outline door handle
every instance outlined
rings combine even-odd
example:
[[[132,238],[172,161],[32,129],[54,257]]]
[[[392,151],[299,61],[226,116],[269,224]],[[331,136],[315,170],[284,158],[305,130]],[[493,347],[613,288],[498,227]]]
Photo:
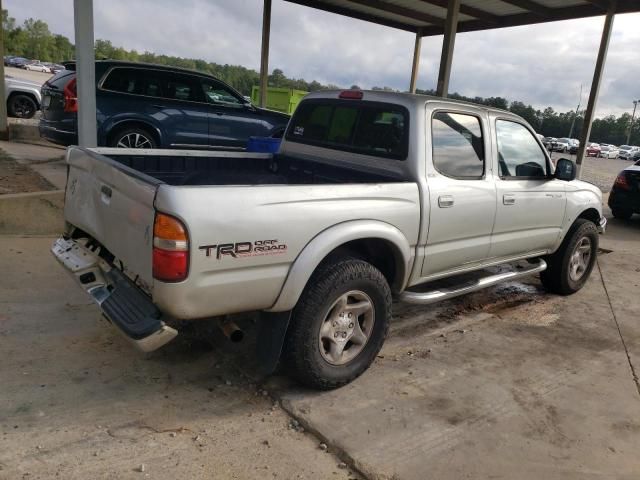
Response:
[[[503,204],[506,205],[514,205],[516,200],[515,197],[515,195],[511,194],[504,194],[503,197]]]
[[[562,198],[562,194],[560,193],[547,193],[546,195],[547,197],[558,198]]]
[[[441,208],[448,208],[453,206],[454,204],[454,200],[453,196],[448,195],[438,196],[438,206]]]
[[[165,106],[158,104],[152,104],[151,107],[158,109],[164,109],[165,107]]]

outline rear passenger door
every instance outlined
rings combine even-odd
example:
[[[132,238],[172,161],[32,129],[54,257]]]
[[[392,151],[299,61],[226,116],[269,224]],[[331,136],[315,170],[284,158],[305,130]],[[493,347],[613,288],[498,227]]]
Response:
[[[117,127],[118,122],[140,120],[159,129],[162,134],[162,148],[200,148],[208,146],[208,106],[205,101],[196,76],[157,69],[134,67],[114,67],[107,74],[99,86],[99,94],[98,98],[99,116],[105,125],[105,134]]]
[[[491,234],[496,210],[496,197],[495,188],[489,161],[491,148],[486,132],[487,120],[485,114],[439,109],[432,112],[427,124],[431,142],[427,144],[427,180],[429,196],[424,207],[429,213],[429,228],[422,272],[423,277],[432,276],[471,266],[485,260],[489,254]]]
[[[543,148],[534,135],[533,131],[525,125],[511,118],[493,117],[492,122],[495,129],[495,149],[497,153],[498,178],[496,178],[497,208],[490,258],[502,258],[549,250],[556,242],[560,234],[565,212],[566,198],[565,187],[567,183],[556,179],[551,175],[550,162]]]

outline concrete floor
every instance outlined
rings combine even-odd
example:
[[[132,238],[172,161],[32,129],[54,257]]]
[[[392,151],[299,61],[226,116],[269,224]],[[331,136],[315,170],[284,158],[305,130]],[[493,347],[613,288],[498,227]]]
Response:
[[[146,358],[137,353],[101,319],[97,310],[48,255],[49,238],[0,237],[0,269],[0,345],[3,361],[0,371],[0,478],[17,478],[29,472],[29,478],[139,478],[148,474],[153,478],[358,478],[358,472],[369,478],[421,479],[426,478],[637,478],[640,473],[640,394],[629,363],[640,364],[640,327],[637,322],[640,245],[640,216],[626,223],[613,220],[601,246],[613,251],[600,256],[598,269],[581,293],[565,298],[544,294],[537,279],[506,285],[426,309],[398,304],[391,336],[372,369],[352,384],[336,391],[319,393],[300,389],[281,376],[269,378],[263,387],[252,375],[249,347],[225,344],[219,334],[205,326]],[[305,428],[303,433],[289,427],[294,419]],[[328,443],[329,454],[318,448],[319,442]],[[337,467],[344,460],[352,470]]]

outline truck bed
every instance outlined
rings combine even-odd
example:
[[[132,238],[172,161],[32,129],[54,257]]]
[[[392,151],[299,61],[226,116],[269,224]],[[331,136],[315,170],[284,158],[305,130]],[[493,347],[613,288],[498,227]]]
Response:
[[[357,183],[378,183],[401,182],[406,180],[401,172],[384,170],[378,166],[355,163],[347,167],[344,162],[333,162],[328,159],[303,158],[277,154],[263,154],[257,153],[160,150],[139,151],[126,149],[101,148],[92,150],[128,167],[152,177],[166,184],[178,186],[283,184],[294,185]]]

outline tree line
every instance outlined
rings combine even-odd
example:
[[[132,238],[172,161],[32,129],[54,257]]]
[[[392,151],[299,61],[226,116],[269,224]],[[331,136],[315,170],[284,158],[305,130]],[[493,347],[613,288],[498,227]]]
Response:
[[[259,72],[239,65],[220,64],[199,59],[160,55],[148,51],[142,52],[116,47],[108,40],[96,39],[95,44],[95,59],[113,59],[173,66],[195,70],[212,75],[228,83],[244,95],[250,95],[253,86],[259,84]],[[58,63],[74,59],[75,53],[74,46],[66,36],[51,33],[45,21],[29,18],[19,26],[4,8],[2,14],[5,54]],[[551,107],[540,110],[519,101],[510,101],[502,97],[467,97],[457,93],[449,94],[450,98],[457,99],[508,110],[523,117],[543,136],[579,138],[584,118],[584,111],[557,112]],[[594,120],[591,133],[591,140],[598,143],[625,144],[631,123],[631,115],[625,112],[619,117],[612,115]],[[327,89],[337,89],[341,86],[287,77],[282,70],[275,68],[269,76],[269,86],[295,89],[309,92]],[[640,121],[636,121],[632,128],[630,144],[640,145]],[[436,95],[434,90],[418,90],[418,94]],[[398,91],[387,87],[376,87],[372,90]],[[356,84],[350,88],[359,88]]]

